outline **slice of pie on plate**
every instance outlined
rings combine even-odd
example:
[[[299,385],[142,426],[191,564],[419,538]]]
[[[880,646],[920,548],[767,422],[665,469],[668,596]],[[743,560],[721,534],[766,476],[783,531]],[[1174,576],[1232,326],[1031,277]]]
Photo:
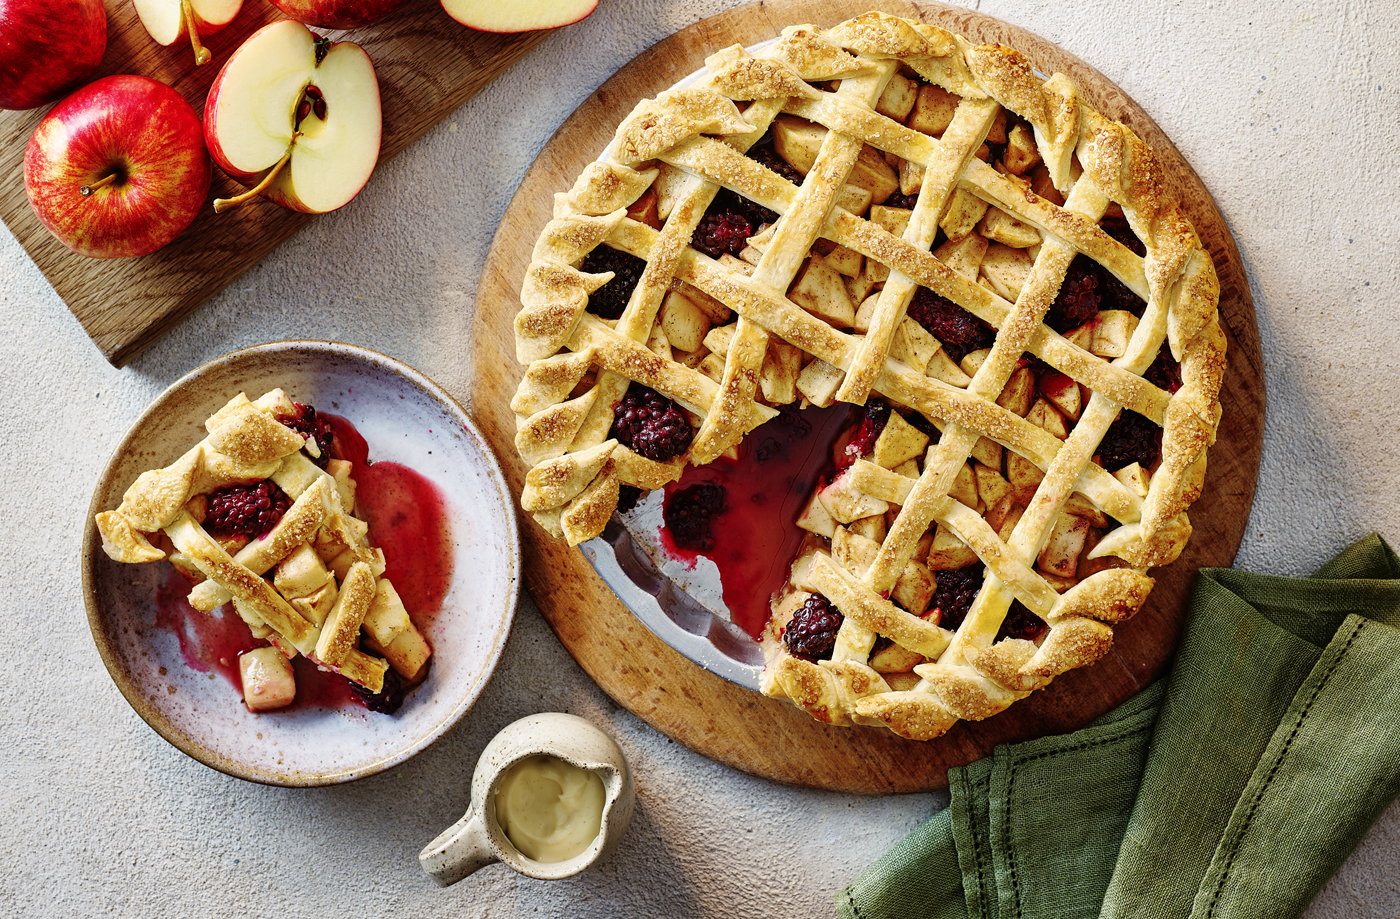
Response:
[[[142,473],[127,490],[119,507],[95,515],[105,553],[117,562],[146,563],[168,559],[191,580],[190,605],[207,613],[229,603],[255,636],[269,645],[243,654],[239,664],[246,703],[255,710],[285,706],[296,692],[287,660],[302,654],[360,686],[370,708],[389,710],[424,674],[432,652],[385,574],[384,553],[368,542],[368,525],[353,515],[356,489],[350,462],[329,457],[330,426],[309,406],[294,402],[280,388],[251,401],[241,393],[205,421],[206,436],[170,465]]]
[[[762,637],[767,662],[761,688],[832,724],[883,725],[907,738],[933,739],[961,719],[983,719],[1108,650],[1114,626],[1139,610],[1153,583],[1146,571],[1176,559],[1192,531],[1185,510],[1199,495],[1219,419],[1225,351],[1215,271],[1197,236],[1166,191],[1157,159],[1129,129],[1094,112],[1061,73],[1043,80],[1013,48],[975,44],[933,26],[871,12],[829,29],[795,25],[751,54],[736,46],[711,55],[702,78],[640,103],[619,127],[612,145],[557,200],[523,281],[515,344],[525,374],[514,399],[518,450],[530,467],[521,503],[546,530],[574,545],[600,534],[626,487],[651,491],[725,455],[784,406],[865,406],[837,474],[817,488],[797,524],[809,533]]]

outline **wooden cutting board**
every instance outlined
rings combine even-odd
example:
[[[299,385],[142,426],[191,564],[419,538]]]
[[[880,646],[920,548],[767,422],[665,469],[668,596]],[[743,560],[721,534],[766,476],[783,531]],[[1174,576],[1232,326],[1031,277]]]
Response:
[[[208,207],[176,241],[150,256],[102,261],[74,254],[49,234],[32,213],[23,184],[23,154],[33,129],[47,109],[24,112],[0,111],[0,217],[34,260],[103,353],[119,367],[204,300],[213,295],[313,218],[261,201],[216,216]],[[436,0],[413,0],[377,24],[350,32],[315,31],[358,41],[372,57],[380,81],[383,115],[382,162],[399,152],[458,107],[549,33],[543,31],[500,36],[467,29],[449,18]],[[235,22],[205,42],[214,55],[212,63],[196,68],[188,41],[168,47],[157,46],[139,22],[132,0],[106,0],[109,39],[99,76],[116,73],[139,73],[172,85],[201,113],[211,83],[233,50],[253,31],[284,16],[266,0],[248,0]],[[243,188],[215,168],[211,199],[239,193]]]
[[[961,723],[943,737],[927,743],[908,742],[882,729],[828,727],[792,706],[737,687],[697,667],[657,639],[625,609],[577,550],[569,549],[522,515],[526,584],[558,636],[589,675],[614,699],[664,733],[714,760],[777,781],[855,793],[913,792],[945,787],[947,769],[985,756],[996,744],[1076,729],[1124,700],[1162,672],[1179,637],[1188,590],[1197,567],[1229,565],[1235,555],[1251,506],[1260,454],[1264,408],[1263,371],[1252,302],[1236,246],[1203,184],[1151,119],[1104,76],[1048,41],[974,11],[937,5],[865,0],[764,0],[697,23],[651,48],[612,77],[562,126],[540,155],[503,218],[484,270],[472,337],[476,345],[475,416],[491,439],[518,494],[526,469],[513,448],[515,420],[508,403],[521,374],[514,358],[512,325],[520,284],[536,236],[549,217],[553,193],[569,188],[580,169],[600,152],[637,100],[654,95],[701,66],[708,52],[736,43],[747,45],[775,36],[785,25],[810,22],[828,26],[872,7],[927,21],[980,42],[999,42],[1021,49],[1043,72],[1066,71],[1098,110],[1130,125],[1161,157],[1189,216],[1212,254],[1221,278],[1221,312],[1230,340],[1230,371],[1222,398],[1225,413],[1219,440],[1211,452],[1206,491],[1190,512],[1196,533],[1179,562],[1157,572],[1158,583],[1144,610],[1118,630],[1115,648],[1097,665],[1065,674],[1048,687],[984,723]]]

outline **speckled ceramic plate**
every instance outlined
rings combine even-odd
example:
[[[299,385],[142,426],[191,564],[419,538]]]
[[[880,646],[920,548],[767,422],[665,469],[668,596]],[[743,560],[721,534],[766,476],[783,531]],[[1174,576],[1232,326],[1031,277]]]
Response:
[[[219,357],[176,382],[142,414],[115,451],[94,490],[83,547],[84,595],[93,636],[113,680],[139,715],[164,738],[194,758],[227,774],[272,785],[309,786],[346,782],[382,771],[416,754],[456,723],[482,692],[506,641],[518,599],[519,545],[513,503],[494,455],[465,411],[435,383],[392,358],[358,347],[332,342],[294,341],[264,344]],[[170,571],[168,564],[129,565],[112,562],[102,550],[92,515],[118,505],[122,494],[140,472],[172,462],[203,436],[202,421],[240,391],[254,398],[278,386],[300,401],[349,419],[369,443],[371,459],[399,462],[429,479],[442,494],[451,531],[453,572],[442,608],[425,631],[435,653],[430,674],[393,716],[374,713],[357,706],[295,708],[286,712],[253,714],[244,707],[238,690],[214,671],[200,672],[186,664],[176,633],[156,623],[156,592]]]

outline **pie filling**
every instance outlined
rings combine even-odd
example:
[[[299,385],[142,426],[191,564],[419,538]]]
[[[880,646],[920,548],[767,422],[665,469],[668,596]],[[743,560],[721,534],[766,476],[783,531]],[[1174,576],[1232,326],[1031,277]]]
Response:
[[[159,620],[176,627],[186,659],[201,671],[216,665],[234,678],[230,657],[237,656],[236,681],[250,710],[263,711],[330,698],[317,671],[339,674],[366,708],[388,714],[399,709],[407,692],[425,680],[433,653],[420,628],[441,604],[451,566],[441,502],[430,482],[393,462],[369,464],[367,446],[347,420],[326,415],[275,390],[252,402],[241,393],[206,421],[208,436],[170,466],[143,473],[127,491],[119,508],[96,515],[106,554],[122,563],[169,561],[185,580],[183,601],[167,585],[158,595]],[[392,557],[370,541],[371,527],[377,543],[392,547]]]
[[[1019,53],[1001,46],[978,46],[931,26],[871,12],[827,31],[798,25],[754,58],[736,46],[711,56],[705,81],[641,103],[619,128],[610,151],[557,200],[522,287],[516,351],[527,371],[512,405],[520,420],[516,446],[532,466],[521,502],[544,528],[574,544],[597,535],[620,500],[666,486],[666,538],[677,554],[707,554],[734,580],[734,618],[765,644],[764,689],[833,724],[882,724],[909,738],[937,737],[959,719],[982,719],[1108,650],[1113,624],[1136,613],[1152,583],[1146,569],[1176,559],[1191,531],[1185,509],[1199,494],[1218,419],[1225,342],[1217,318],[1218,284],[1201,244],[1164,192],[1153,154],[1127,129],[1093,112],[1061,74],[1042,82]],[[764,467],[764,442],[801,443],[789,433],[816,406],[836,455],[809,447],[802,468]]]

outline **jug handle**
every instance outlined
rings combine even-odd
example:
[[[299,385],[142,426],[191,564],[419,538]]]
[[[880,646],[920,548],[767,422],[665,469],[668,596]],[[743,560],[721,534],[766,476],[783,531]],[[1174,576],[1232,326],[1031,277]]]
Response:
[[[439,886],[450,886],[498,859],[490,843],[486,827],[480,813],[473,809],[426,846],[419,854],[420,864]]]

